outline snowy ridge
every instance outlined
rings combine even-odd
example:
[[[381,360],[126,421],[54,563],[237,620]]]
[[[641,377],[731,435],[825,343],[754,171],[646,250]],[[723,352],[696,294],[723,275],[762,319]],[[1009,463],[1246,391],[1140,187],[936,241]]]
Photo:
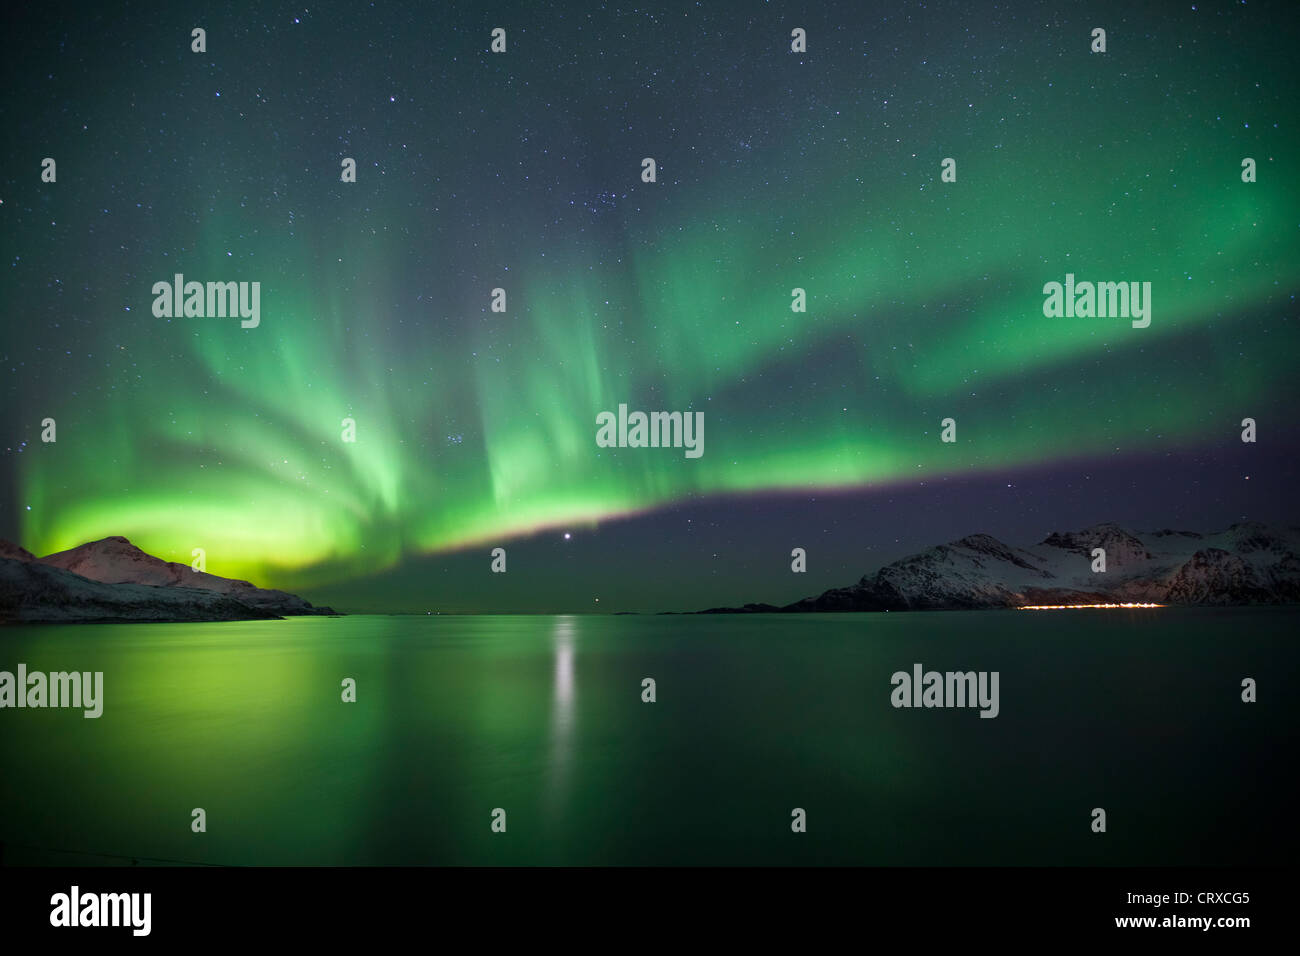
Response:
[[[1054,532],[1036,545],[1019,549],[985,534],[975,534],[893,562],[849,587],[833,589],[784,607],[756,604],[704,612],[861,611],[1004,608],[1028,605],[1133,602],[1196,605],[1280,604],[1300,602],[1300,528],[1275,529],[1250,521],[1213,534],[1175,531],[1133,532],[1109,522],[1076,532]],[[1092,550],[1099,547],[1106,551],[1106,572],[1092,572]]]

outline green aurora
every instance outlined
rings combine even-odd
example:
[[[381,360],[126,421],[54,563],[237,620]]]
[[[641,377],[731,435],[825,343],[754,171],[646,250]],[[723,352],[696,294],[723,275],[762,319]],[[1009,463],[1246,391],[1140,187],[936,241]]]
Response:
[[[728,165],[689,162],[685,133],[656,147],[629,147],[617,179],[588,185],[612,197],[587,228],[551,227],[553,209],[519,173],[514,154],[494,166],[471,136],[458,159],[432,148],[369,155],[356,185],[341,184],[330,152],[311,187],[293,183],[323,149],[266,157],[264,131],[246,149],[220,146],[239,132],[228,89],[185,176],[195,182],[231,182],[182,219],[168,245],[135,252],[119,291],[131,312],[86,334],[97,350],[121,350],[148,373],[100,400],[58,391],[40,406],[59,423],[56,445],[28,439],[18,490],[24,544],[42,554],[115,533],[162,557],[189,563],[192,548],[205,548],[209,571],[289,588],[323,584],[392,567],[407,555],[499,544],[542,529],[582,527],[689,498],[802,489],[857,488],[1236,438],[1241,418],[1284,409],[1299,341],[1290,317],[1300,259],[1295,171],[1275,156],[1295,156],[1296,134],[1269,120],[1242,128],[1212,114],[1242,115],[1237,85],[1190,117],[1170,104],[1172,84],[1088,59],[1086,48],[1064,68],[1073,86],[1024,79],[943,93],[933,112],[914,104],[904,123],[860,108],[880,92],[823,88],[819,109],[756,120],[738,159]],[[178,271],[195,280],[260,280],[262,325],[245,331],[234,319],[154,319],[149,287]],[[622,403],[632,408],[705,412],[705,455],[695,461],[671,449],[598,449],[595,416]],[[1073,271],[1080,280],[1151,281],[1152,325],[1134,330],[1126,319],[1044,318],[1042,286]],[[457,235],[431,223],[473,201],[477,165],[517,170],[504,201],[520,199],[514,212]],[[442,164],[422,206],[406,185],[431,175],[437,153]],[[660,183],[639,182],[641,153],[659,158]],[[753,114],[732,111],[728,128],[704,134],[714,147]],[[295,196],[289,219],[266,197],[274,186]],[[704,124],[705,106],[688,99],[680,125]],[[939,442],[940,419],[957,419],[957,444]],[[940,182],[940,160],[957,158],[958,182]],[[1258,183],[1240,181],[1242,157],[1258,160]],[[505,315],[487,307],[497,285],[509,295]],[[807,289],[807,314],[790,311],[793,288]],[[343,443],[341,421],[356,419],[357,443]],[[507,109],[494,122],[511,129],[522,121]]]

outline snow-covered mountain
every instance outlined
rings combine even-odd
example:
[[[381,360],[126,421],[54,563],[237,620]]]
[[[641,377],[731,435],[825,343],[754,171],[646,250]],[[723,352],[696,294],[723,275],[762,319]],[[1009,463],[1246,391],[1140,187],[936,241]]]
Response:
[[[1132,532],[1108,522],[1077,532],[1053,533],[1037,545],[1017,549],[985,534],[972,535],[897,561],[845,588],[836,588],[784,607],[752,604],[743,608],[712,611],[862,611],[1003,608],[1036,605],[1145,602],[1165,604],[1228,605],[1300,602],[1300,528],[1273,529],[1254,522],[1238,524],[1215,534],[1172,531]],[[1106,572],[1093,572],[1093,548],[1105,549]]]
[[[298,596],[282,591],[258,588],[250,583],[195,571],[188,566],[155,558],[132,545],[126,538],[113,536],[38,559],[17,545],[0,539],[0,621],[203,621],[277,618],[284,615],[334,614],[330,608],[317,608]]]

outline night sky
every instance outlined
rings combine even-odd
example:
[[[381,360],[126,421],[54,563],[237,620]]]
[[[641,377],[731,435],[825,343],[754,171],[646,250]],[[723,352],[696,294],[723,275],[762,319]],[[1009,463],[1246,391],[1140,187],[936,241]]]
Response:
[[[172,561],[204,547],[209,571],[290,589],[344,610],[547,611],[685,610],[748,601],[784,602],[852,582],[890,559],[978,531],[1021,545],[1100,521],[1206,531],[1242,520],[1297,522],[1297,290],[1300,285],[1297,40],[1292,4],[660,3],[530,3],[212,4],[43,9],[15,15],[3,35],[3,167],[0,171],[0,534],[41,555],[114,534]],[[155,317],[153,286],[179,272],[188,280],[260,282],[261,325],[245,330],[237,317]],[[704,450],[597,447],[596,414],[628,409],[704,412]],[[1076,280],[1151,282],[1151,319],[1045,317],[1043,285]],[[790,573],[791,548],[808,549],[808,574]],[[490,573],[490,549],[507,548],[508,573]],[[1241,442],[1242,418],[1257,419],[1258,442]],[[506,53],[489,52],[493,27],[506,29]],[[793,28],[807,30],[807,53],[790,52]],[[1106,53],[1090,52],[1092,28],[1106,29]],[[1256,159],[1258,182],[1242,183],[1242,158]],[[343,158],[356,159],[356,183],[339,181]],[[807,290],[807,313],[791,312],[793,288]],[[206,29],[207,52],[191,52],[192,28]],[[43,158],[57,160],[57,182],[41,182]],[[642,182],[642,158],[656,159],[657,182]],[[957,421],[957,442],[939,440],[945,417]],[[956,159],[957,182],[940,181],[944,158]],[[44,418],[57,420],[57,442],[41,442]],[[506,290],[506,313],[491,311],[492,289]],[[342,419],[356,421],[356,443],[342,441]]]

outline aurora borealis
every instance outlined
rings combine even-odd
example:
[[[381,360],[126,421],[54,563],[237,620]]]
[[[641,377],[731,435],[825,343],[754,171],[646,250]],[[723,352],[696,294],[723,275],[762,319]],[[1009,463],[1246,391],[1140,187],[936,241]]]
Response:
[[[587,555],[602,566],[645,547],[681,507],[706,520],[783,528],[772,544],[777,571],[810,497],[913,494],[875,530],[840,528],[832,584],[868,568],[851,550],[876,532],[893,540],[916,520],[924,482],[968,481],[981,490],[948,502],[947,534],[970,533],[990,488],[1039,476],[1032,527],[1133,505],[1149,523],[1218,521],[1222,514],[1296,520],[1291,470],[1239,467],[1241,419],[1260,421],[1260,463],[1293,460],[1298,265],[1295,70],[1282,5],[1186,4],[1157,16],[1117,3],[1069,13],[1030,3],[993,13],[969,4],[658,4],[646,9],[534,3],[294,7],[253,4],[150,15],[40,14],[7,37],[3,205],[1,532],[41,555],[114,534],[173,561],[205,548],[210,571],[273,586],[327,590],[469,548],[484,573],[487,549],[551,531],[603,538]],[[707,452],[596,447],[596,415],[619,406],[704,412]],[[151,287],[177,273],[199,280],[261,282],[261,325],[241,330],[238,319],[154,317]],[[1065,276],[1151,283],[1151,323],[1043,316],[1043,288]],[[1134,468],[1132,498],[1121,504],[1113,486],[1044,514],[1060,474]],[[735,538],[725,532],[676,558],[698,578]],[[1213,462],[1204,505],[1160,485]],[[386,587],[386,601],[422,608],[426,598]],[[808,30],[808,53],[789,52],[792,28]],[[1107,28],[1107,53],[1088,51],[1094,26]],[[207,29],[207,53],[189,51],[192,27]],[[957,420],[957,443],[939,442],[940,420]],[[357,182],[338,181],[343,157],[357,159]],[[487,50],[496,26],[508,31],[507,53]],[[642,157],[656,158],[658,182],[641,182]],[[40,181],[44,156],[58,160],[57,182]],[[807,313],[791,312],[791,289],[807,290]],[[1258,182],[1242,183],[1242,158],[1257,160]],[[940,182],[943,158],[956,158],[957,182]],[[43,418],[57,420],[57,443],[40,441]],[[490,311],[492,289],[506,290],[507,312]],[[343,419],[356,421],[356,444],[341,441]],[[624,539],[610,523],[640,515]],[[1257,487],[1223,492],[1248,473]]]

